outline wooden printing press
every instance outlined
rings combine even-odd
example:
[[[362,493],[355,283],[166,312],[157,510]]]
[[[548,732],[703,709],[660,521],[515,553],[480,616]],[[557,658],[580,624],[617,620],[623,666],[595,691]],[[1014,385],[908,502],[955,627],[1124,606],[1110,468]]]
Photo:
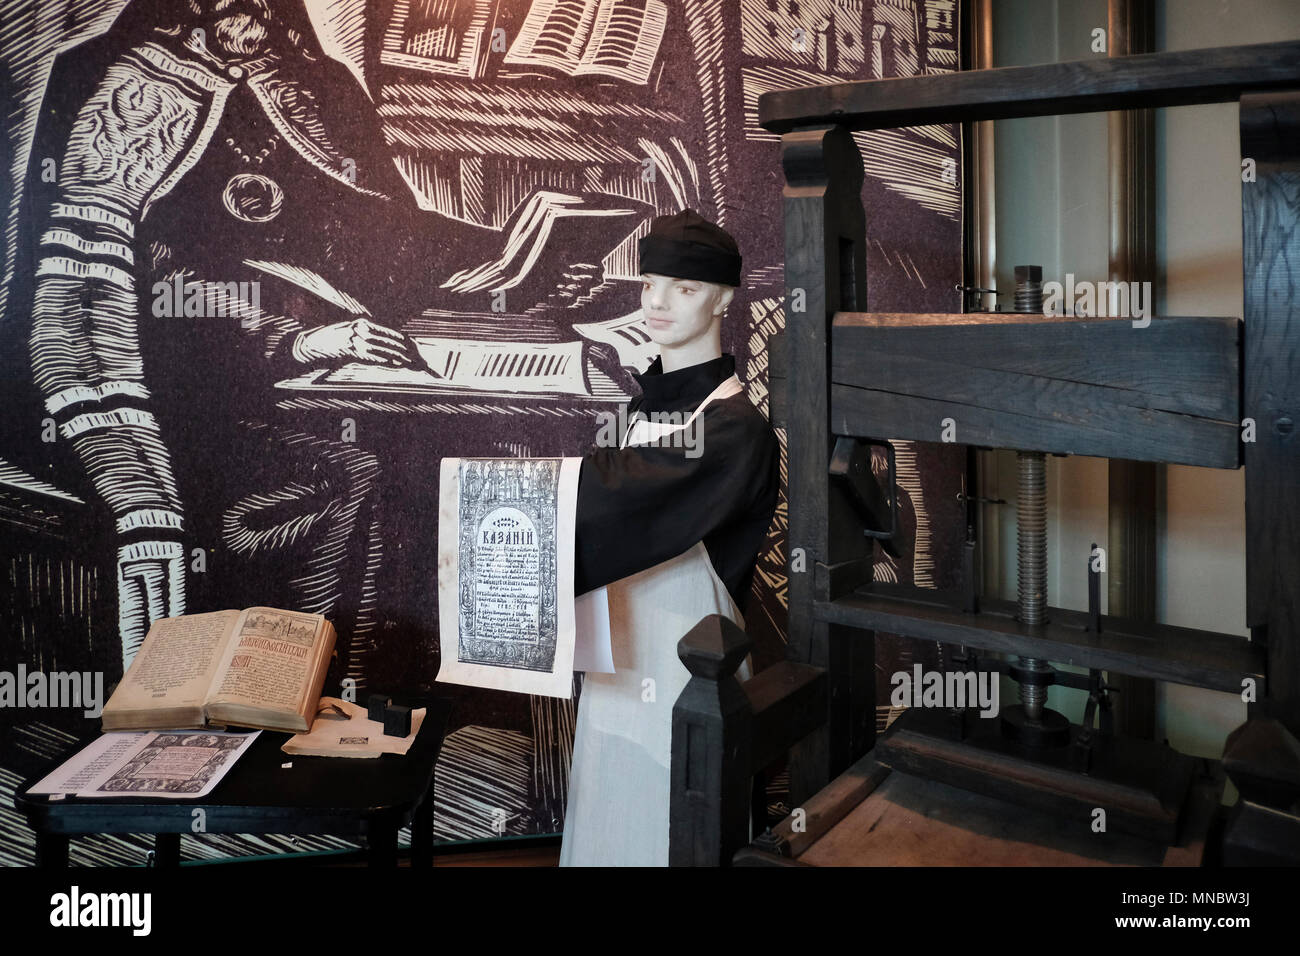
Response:
[[[1300,42],[1287,42],[832,85],[769,93],[759,99],[761,123],[783,139],[787,330],[771,347],[773,424],[787,428],[790,553],[803,549],[807,570],[790,572],[788,658],[741,685],[733,675],[750,644],[742,631],[722,619],[705,619],[678,646],[693,678],[674,708],[671,860],[675,865],[992,864],[1300,864],[1300,437],[1300,229]],[[865,214],[860,199],[864,166],[851,132],[897,126],[1239,101],[1242,154],[1257,163],[1257,181],[1242,188],[1244,321],[1233,318],[1080,319],[1042,314],[1028,269],[1018,275],[1027,313],[865,314]],[[1246,469],[1247,638],[1100,614],[1097,570],[1079,554],[1078,573],[1089,576],[1089,610],[1076,612],[1046,604],[1044,460],[1047,453]],[[963,586],[946,592],[873,583],[873,537],[897,546],[892,470],[882,489],[870,466],[871,447],[892,439],[934,442],[944,419],[956,421],[959,443],[1018,451],[1019,601],[997,601],[981,595],[973,530],[966,535]],[[874,631],[957,646],[962,670],[1006,673],[1019,684],[1020,701],[983,720],[972,709],[910,708],[875,739]],[[1222,762],[1193,758],[1156,741],[1120,736],[1111,724],[1109,674],[1131,675],[1239,694],[1254,689],[1247,722],[1228,737]],[[788,754],[793,814],[750,842],[750,777]],[[1085,721],[1075,726],[1050,706],[1053,686],[1086,691]],[[1226,772],[1241,794],[1226,818],[1220,806]],[[1243,419],[1255,422],[1254,441],[1242,441]],[[1104,810],[1105,832],[1089,825]]]

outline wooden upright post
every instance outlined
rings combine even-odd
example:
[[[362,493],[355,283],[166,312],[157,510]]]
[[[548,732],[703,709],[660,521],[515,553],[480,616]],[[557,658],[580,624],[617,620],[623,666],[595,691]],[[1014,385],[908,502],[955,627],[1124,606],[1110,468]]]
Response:
[[[791,750],[789,795],[795,805],[814,794],[868,746],[875,719],[866,720],[866,732],[857,726],[864,705],[874,711],[873,670],[867,659],[875,657],[873,632],[843,632],[813,618],[815,602],[832,600],[839,583],[861,574],[861,554],[832,554],[831,495],[828,472],[834,432],[829,403],[830,324],[835,311],[859,311],[866,307],[865,220],[861,202],[863,164],[855,142],[847,130],[833,125],[793,130],[783,136],[786,309],[785,344],[790,385],[785,419],[787,426],[789,520],[788,659],[829,669],[832,692],[827,724]]]
[[[749,842],[752,767],[752,712],[749,699],[736,678],[736,671],[752,648],[752,642],[736,624],[721,615],[708,615],[678,641],[678,656],[692,676],[673,706],[669,844],[669,866],[729,866],[733,855]]]
[[[1267,687],[1263,710],[1300,738],[1300,359],[1300,90],[1242,95],[1240,102],[1242,175],[1244,322],[1244,415],[1254,421],[1253,437],[1244,426],[1246,468],[1247,622],[1254,638],[1267,646]]]

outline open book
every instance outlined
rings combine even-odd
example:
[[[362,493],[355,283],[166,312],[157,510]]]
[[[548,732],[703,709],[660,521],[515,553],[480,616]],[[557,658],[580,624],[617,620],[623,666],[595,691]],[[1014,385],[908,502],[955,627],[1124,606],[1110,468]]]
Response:
[[[336,639],[335,627],[320,615],[256,607],[155,620],[128,670],[101,714],[105,731],[182,729],[233,726],[306,733],[312,723]]]
[[[572,75],[604,74],[638,84],[647,84],[665,31],[668,7],[660,0],[535,0],[524,24],[504,60],[508,64],[551,66]]]

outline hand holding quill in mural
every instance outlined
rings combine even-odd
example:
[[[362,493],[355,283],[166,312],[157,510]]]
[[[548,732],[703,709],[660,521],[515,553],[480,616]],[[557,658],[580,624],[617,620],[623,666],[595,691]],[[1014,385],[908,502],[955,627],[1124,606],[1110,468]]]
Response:
[[[365,317],[360,317],[350,320],[331,324],[303,332],[293,353],[306,361],[341,359],[411,367],[437,375],[422,357],[414,343],[408,336]]]
[[[301,267],[283,263],[254,260],[246,260],[246,265],[312,293],[316,297],[355,317],[300,332],[292,351],[293,357],[304,363],[335,360],[355,360],[377,364],[404,366],[424,371],[436,378],[442,378],[423,357],[412,339],[401,332],[374,321],[369,310],[354,297],[338,289],[317,273]]]

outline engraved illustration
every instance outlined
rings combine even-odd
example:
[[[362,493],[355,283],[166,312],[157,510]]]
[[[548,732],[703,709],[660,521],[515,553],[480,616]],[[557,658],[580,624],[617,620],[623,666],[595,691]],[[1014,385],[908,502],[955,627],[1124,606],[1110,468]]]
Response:
[[[557,584],[554,557],[557,513],[556,502],[559,474],[556,462],[544,460],[470,461],[461,464],[462,494],[460,520],[460,649],[461,661],[547,672],[554,667],[557,622]]]
[[[254,611],[247,615],[240,630],[239,638],[254,637],[290,642],[300,646],[309,647],[313,644],[316,631],[316,622],[310,617],[279,614],[262,611]]]
[[[204,734],[161,734],[96,789],[103,792],[159,791],[171,793],[197,793],[211,777],[219,771],[244,742],[242,737]]]
[[[785,316],[778,138],[757,126],[757,98],[765,90],[956,69],[957,0],[101,0],[6,0],[0,27],[4,244],[0,305],[0,516],[0,652],[6,660],[120,678],[154,619],[178,614],[267,605],[327,616],[338,630],[338,656],[325,687],[383,691],[431,684],[442,656],[436,588],[438,466],[443,459],[581,456],[655,354],[638,307],[637,242],[655,216],[690,207],[747,240],[745,285],[723,323],[723,340],[753,401],[766,411],[770,337],[807,316]],[[505,834],[561,832],[576,701],[460,688],[436,778],[435,834],[440,841],[503,836],[478,807],[506,809]],[[960,143],[951,125],[863,134],[870,308],[951,312],[960,275]],[[917,532],[914,556],[877,574],[945,587],[956,565],[936,544],[960,521],[960,464],[927,448],[898,448],[906,533]],[[87,732],[79,714],[0,712],[0,802],[29,768]],[[760,558],[746,624],[764,662],[783,654],[787,555],[784,501]],[[546,596],[540,616],[470,648],[521,669],[544,667],[556,570],[540,557],[535,577]],[[481,513],[490,533],[547,532],[547,516],[493,471],[475,492],[523,515]],[[341,846],[333,837],[300,841],[214,836],[183,841],[186,858]],[[138,839],[107,836],[98,861],[137,861]],[[471,579],[460,587],[460,612],[509,614],[477,607]],[[0,846],[0,863],[30,863],[30,845]]]

